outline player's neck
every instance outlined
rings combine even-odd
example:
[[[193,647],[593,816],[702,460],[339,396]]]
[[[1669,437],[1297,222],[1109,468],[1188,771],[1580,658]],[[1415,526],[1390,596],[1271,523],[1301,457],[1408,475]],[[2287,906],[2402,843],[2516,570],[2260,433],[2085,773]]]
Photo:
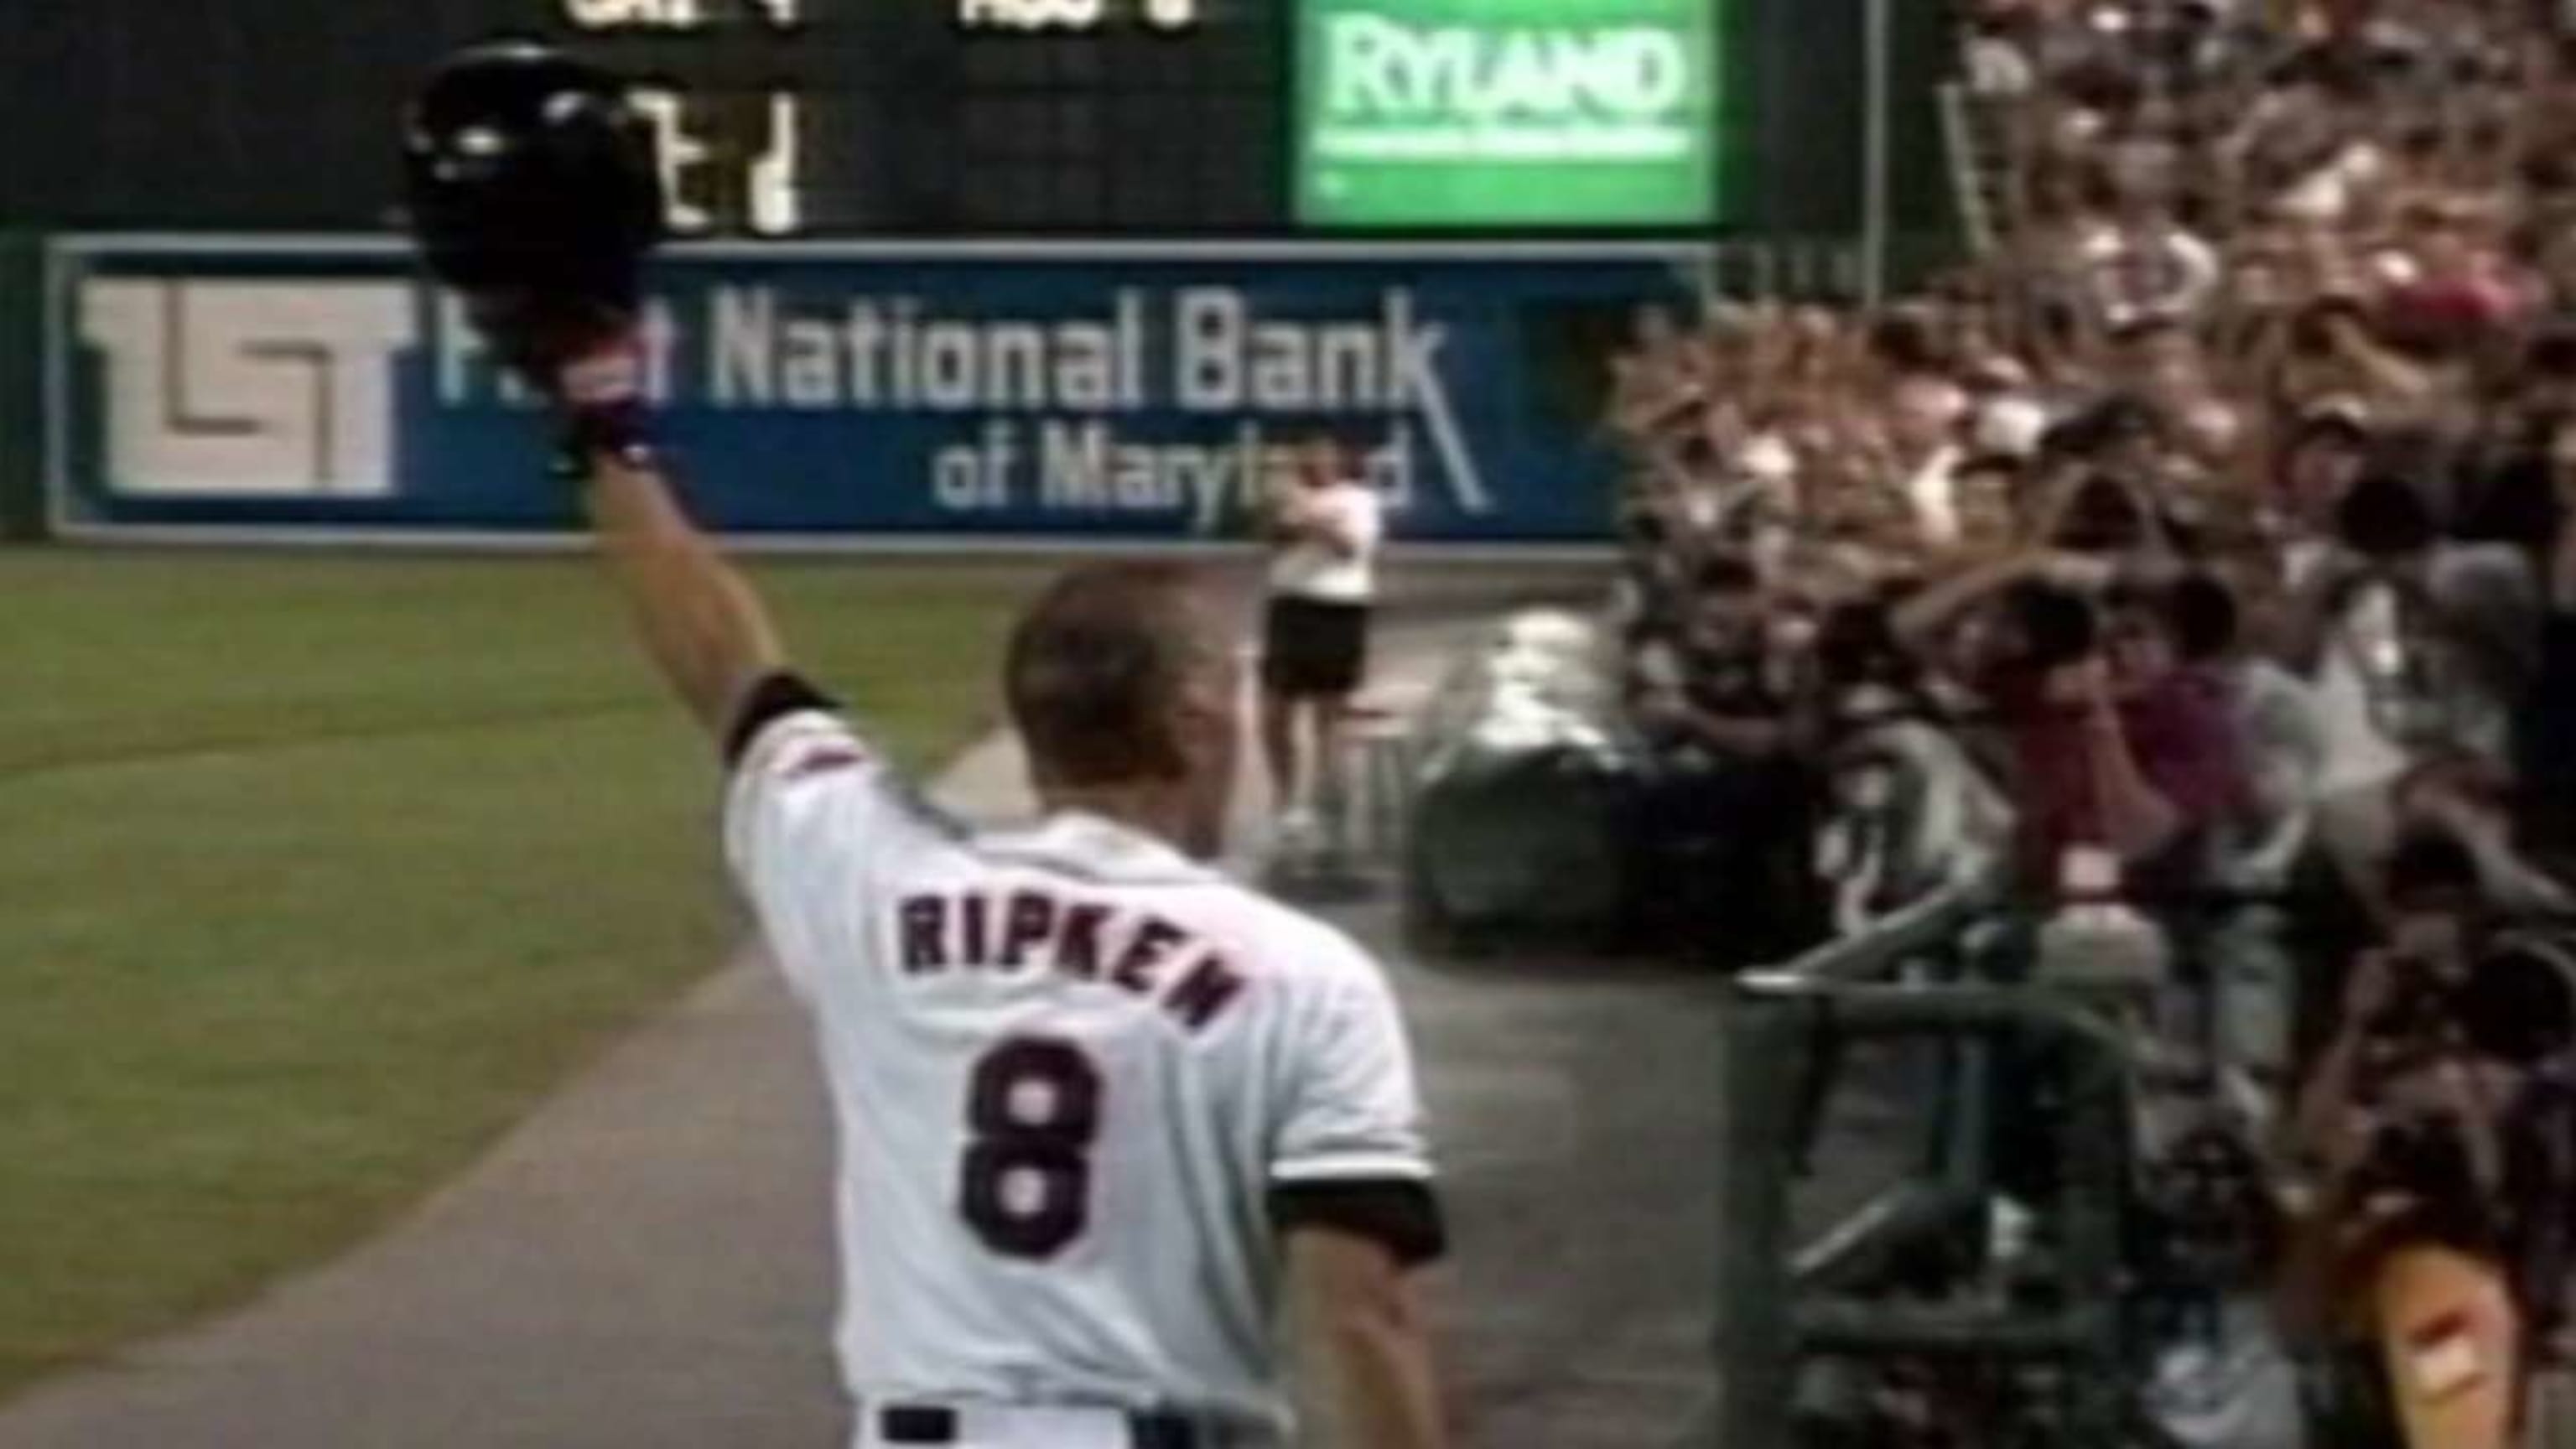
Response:
[[[1191,814],[1185,792],[1175,785],[1159,782],[1074,786],[1059,786],[1040,781],[1036,788],[1042,806],[1048,815],[1076,812],[1107,820],[1186,852],[1195,852],[1190,833]]]

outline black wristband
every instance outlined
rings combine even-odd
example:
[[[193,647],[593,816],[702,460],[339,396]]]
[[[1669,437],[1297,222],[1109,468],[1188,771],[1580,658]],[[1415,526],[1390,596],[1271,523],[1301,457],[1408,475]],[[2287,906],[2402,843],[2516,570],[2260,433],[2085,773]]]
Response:
[[[630,467],[650,467],[657,455],[651,436],[649,413],[642,403],[631,401],[580,409],[565,414],[558,431],[555,470],[558,477],[575,481],[587,479],[602,456]]]
[[[784,670],[765,675],[745,693],[726,732],[722,752],[728,767],[739,767],[762,730],[787,715],[811,711],[838,713],[840,704],[799,675]]]

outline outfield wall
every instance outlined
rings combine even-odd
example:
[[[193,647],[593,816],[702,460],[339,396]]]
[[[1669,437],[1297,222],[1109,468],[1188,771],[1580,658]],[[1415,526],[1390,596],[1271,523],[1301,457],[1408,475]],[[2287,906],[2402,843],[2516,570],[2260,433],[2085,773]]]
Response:
[[[695,507],[724,532],[777,545],[1215,543],[1245,536],[1246,502],[1289,447],[1324,428],[1361,447],[1412,541],[1515,546],[1606,542],[1619,464],[1597,430],[1612,349],[1641,301],[1685,302],[1711,271],[1711,249],[1662,246],[948,245],[683,248],[656,270],[647,325],[653,387]],[[452,301],[419,284],[406,252],[389,241],[60,238],[46,255],[43,476],[49,527],[67,539],[544,544],[574,525],[567,493],[546,476],[542,415],[497,371]]]
[[[42,242],[34,233],[0,230],[0,541],[24,541],[42,537],[45,508],[43,500],[44,443],[42,385],[45,329],[42,282],[44,257]]]

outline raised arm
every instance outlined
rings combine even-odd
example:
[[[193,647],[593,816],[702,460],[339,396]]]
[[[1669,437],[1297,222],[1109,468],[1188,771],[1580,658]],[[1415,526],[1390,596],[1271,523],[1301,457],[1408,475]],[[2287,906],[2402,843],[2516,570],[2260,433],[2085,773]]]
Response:
[[[751,590],[698,533],[663,479],[649,443],[645,373],[638,333],[643,259],[661,239],[664,201],[653,131],[615,75],[524,42],[500,41],[462,51],[434,75],[405,118],[404,162],[408,219],[427,271],[456,292],[494,357],[550,401],[558,426],[559,470],[578,481],[605,560],[649,653],[695,717],[713,734],[726,735],[753,687],[781,664],[774,632]]]
[[[1376,527],[1374,511],[1351,507],[1338,497],[1319,494],[1296,494],[1287,499],[1279,509],[1279,526],[1284,537],[1314,542],[1343,559],[1356,558],[1375,542]]]
[[[599,554],[648,655],[698,723],[713,736],[722,737],[732,728],[752,687],[786,666],[772,621],[750,584],[691,522],[659,471],[646,460],[597,455],[583,495],[596,530]]]
[[[2042,573],[2047,563],[2043,555],[2025,553],[1972,567],[1927,586],[1900,603],[1891,613],[1891,628],[1901,647],[1918,656],[1937,650],[1943,638],[1965,615],[2014,583]]]

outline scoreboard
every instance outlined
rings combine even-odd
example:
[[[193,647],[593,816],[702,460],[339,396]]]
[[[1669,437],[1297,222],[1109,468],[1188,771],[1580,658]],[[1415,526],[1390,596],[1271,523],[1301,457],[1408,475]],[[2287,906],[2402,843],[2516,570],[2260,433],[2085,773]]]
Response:
[[[1255,233],[1277,223],[1283,183],[1284,0],[6,0],[0,29],[0,225],[340,231],[382,228],[392,205],[398,110],[436,59],[461,44],[508,35],[555,43],[631,76],[664,141],[677,229],[685,235],[755,237],[1071,231]]]
[[[469,42],[511,35],[557,44],[628,75],[661,136],[677,233],[710,238],[1041,236],[1204,237],[1562,235],[1689,238],[1840,234],[1853,225],[1860,188],[1860,0],[0,0],[0,228],[347,233],[391,225],[400,108],[439,57]],[[1944,7],[1899,5],[1897,15],[1934,45]],[[1938,190],[1946,175],[1936,156],[1900,168],[1900,183]],[[1897,131],[1908,144],[1937,130],[1921,109],[1905,109]]]
[[[997,229],[1258,227],[1275,148],[1261,143],[1264,65],[1279,0],[550,0],[516,0],[538,23],[488,27],[537,35],[605,63],[638,81],[637,100],[660,131],[675,231],[683,235],[783,236]]]

